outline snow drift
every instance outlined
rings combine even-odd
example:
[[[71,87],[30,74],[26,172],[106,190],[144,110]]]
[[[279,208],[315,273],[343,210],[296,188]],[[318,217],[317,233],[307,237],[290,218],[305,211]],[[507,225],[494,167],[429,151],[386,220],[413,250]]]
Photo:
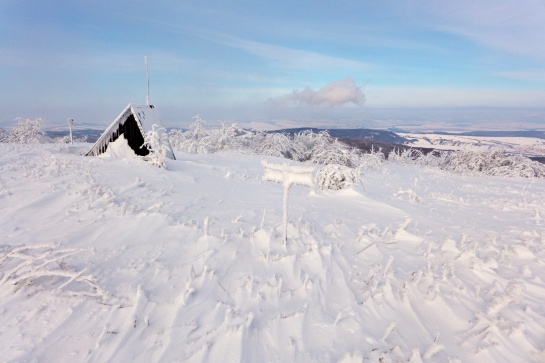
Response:
[[[228,152],[212,154],[177,153],[178,160],[166,160],[168,171],[135,158],[87,158],[80,155],[89,145],[42,145],[0,144],[0,356],[6,361],[106,362],[111,361],[159,362],[172,361],[197,362],[387,362],[486,361],[509,362],[542,362],[545,358],[545,248],[545,180],[459,175],[423,166],[381,162],[365,172],[365,190],[359,183],[338,191],[320,191],[309,195],[308,188],[295,185],[291,188],[287,244],[282,241],[282,190],[274,183],[263,182],[262,160],[284,164],[285,159]]]

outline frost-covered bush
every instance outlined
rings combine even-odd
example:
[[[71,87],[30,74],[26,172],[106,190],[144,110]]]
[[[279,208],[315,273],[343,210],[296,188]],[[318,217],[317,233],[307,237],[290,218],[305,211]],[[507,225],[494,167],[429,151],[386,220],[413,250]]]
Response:
[[[301,162],[305,162],[309,161],[313,163],[325,165],[332,164],[343,165],[347,167],[357,167],[360,163],[360,155],[356,150],[330,137],[327,131],[315,133],[310,130],[306,130],[292,136],[281,133],[256,133],[252,150],[255,154],[282,157]]]
[[[70,136],[68,135],[60,137],[52,138],[51,142],[57,144],[65,144],[70,143]]]
[[[7,139],[9,135],[8,130],[7,132],[4,128],[0,128],[0,143],[7,142]]]
[[[317,151],[329,148],[330,143],[333,141],[328,132],[324,130],[318,133],[316,133],[311,130],[305,130],[295,134],[292,138],[292,142],[294,145],[295,156],[295,160],[303,162],[310,161]]]
[[[49,140],[42,129],[43,121],[40,117],[34,120],[26,119],[19,118],[17,124],[13,128],[7,135],[3,136],[3,142],[28,144],[35,143],[44,143],[49,142]]]
[[[166,168],[166,164],[167,154],[171,152],[168,135],[164,127],[154,124],[151,131],[146,132],[144,145],[149,149],[150,153],[145,158],[154,165],[162,168]]]
[[[316,173],[316,183],[320,189],[325,190],[339,190],[344,188],[358,181],[358,177],[359,173],[355,169],[351,168],[341,165],[334,164],[326,165]]]
[[[365,170],[369,170],[378,168],[385,160],[385,155],[380,150],[376,150],[372,149],[370,153],[360,154],[358,161],[359,163],[358,168],[360,171]]]
[[[521,155],[508,155],[498,152],[493,152],[479,153],[458,151],[450,153],[445,159],[446,161],[442,169],[466,175],[485,175],[511,177],[519,177],[532,178],[536,177],[541,178],[545,178],[545,165]]]
[[[71,140],[70,135],[66,135],[60,137],[52,138],[50,142],[52,143],[61,144],[67,144],[71,143]],[[72,138],[73,143],[86,143],[89,136],[85,135],[79,138]]]
[[[297,151],[294,149],[294,145],[291,138],[287,135],[282,133],[258,133],[256,136],[256,142],[254,143],[252,151],[259,155],[282,157],[293,160],[296,160]]]
[[[427,154],[415,149],[406,149],[402,151],[396,151],[389,154],[388,161],[404,165],[419,165],[436,168],[462,175],[467,175],[474,176],[481,175],[511,177],[540,178],[545,178],[545,165],[521,155],[508,155],[497,151],[491,152],[451,151],[435,151]]]
[[[205,122],[199,115],[193,117],[194,122],[190,126],[189,130],[185,131],[181,130],[171,130],[169,134],[171,142],[174,148],[181,151],[191,153],[198,153],[199,148],[199,144],[207,135],[206,129],[204,128]]]
[[[194,121],[187,131],[179,130],[171,130],[169,134],[171,142],[174,148],[183,152],[202,154],[208,154],[226,150],[239,149],[238,140],[237,136],[243,133],[236,124],[229,125],[222,123],[222,128],[212,129],[205,129],[206,122],[198,115],[192,118]]]
[[[404,190],[400,188],[396,193],[394,193],[393,197],[397,199],[409,201],[409,202],[420,203],[421,201],[420,197],[411,189]]]
[[[327,131],[316,133],[311,130],[306,130],[292,135],[275,132],[257,132],[242,130],[235,125],[222,124],[221,128],[209,129],[205,127],[206,122],[197,115],[188,130],[170,130],[170,139],[174,148],[182,152],[208,154],[228,150],[233,150],[261,155],[280,157],[301,162],[310,162],[325,165],[333,164],[340,165],[350,168],[358,168],[358,171],[375,167],[384,161],[384,156],[380,151],[369,154],[362,154],[355,149],[331,137]]]
[[[388,160],[401,165],[407,165],[416,164],[418,159],[419,161],[423,154],[420,150],[411,148],[405,149],[395,149],[388,154]]]
[[[445,167],[448,163],[448,157],[451,152],[447,151],[440,151],[436,150],[426,154],[422,153],[418,158],[414,160],[416,164],[433,168],[441,169],[445,169]]]
[[[360,158],[358,152],[354,149],[346,145],[339,142],[339,141],[335,139],[330,142],[321,148],[316,148],[313,152],[310,161],[320,164],[327,165],[331,164],[340,165],[351,168],[356,168],[359,164]]]

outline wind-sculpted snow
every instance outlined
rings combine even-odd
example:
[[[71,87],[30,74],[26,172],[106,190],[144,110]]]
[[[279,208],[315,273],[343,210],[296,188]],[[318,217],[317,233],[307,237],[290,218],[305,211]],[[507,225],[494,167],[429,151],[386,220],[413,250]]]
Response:
[[[233,153],[200,154],[176,153],[177,160],[166,160],[168,171],[137,159],[81,157],[89,146],[0,144],[0,356],[4,361],[107,362],[463,362],[482,361],[509,362],[541,362],[545,360],[545,248],[545,180],[534,179],[463,176],[431,168],[387,162],[365,172],[365,189],[359,183],[338,191],[318,191],[311,195],[306,187],[293,185],[290,192],[287,244],[283,243],[282,189],[276,184],[263,181],[262,158],[271,163],[285,163],[285,159]]]
[[[47,289],[67,292],[76,296],[95,297],[99,299],[108,299],[108,295],[95,282],[93,276],[85,274],[86,269],[75,271],[63,261],[75,253],[89,253],[91,249],[65,249],[59,248],[58,244],[35,244],[30,246],[25,245],[16,247],[8,246],[0,246],[0,272],[2,276],[0,280],[0,285],[7,284],[22,286],[24,285],[36,287],[38,289]]]

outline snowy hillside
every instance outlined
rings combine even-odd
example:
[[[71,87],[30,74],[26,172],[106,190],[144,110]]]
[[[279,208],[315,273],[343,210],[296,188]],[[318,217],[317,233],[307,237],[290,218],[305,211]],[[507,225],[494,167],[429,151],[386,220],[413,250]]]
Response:
[[[289,190],[288,241],[283,245],[282,184],[264,181],[262,160],[284,164],[285,159],[228,152],[205,155],[176,153],[177,161],[167,160],[168,171],[138,159],[81,156],[91,145],[41,144],[0,144],[0,357],[7,362],[470,362],[545,362],[545,179],[534,179],[461,176],[436,169],[385,162],[363,173],[364,182],[339,191],[312,191],[296,184]]]
[[[495,151],[532,156],[541,156],[545,155],[545,139],[534,137],[504,137],[482,136],[454,135],[411,133],[399,133],[399,135],[409,140],[407,144],[413,147],[433,148],[439,150],[457,150],[479,152],[486,152]]]

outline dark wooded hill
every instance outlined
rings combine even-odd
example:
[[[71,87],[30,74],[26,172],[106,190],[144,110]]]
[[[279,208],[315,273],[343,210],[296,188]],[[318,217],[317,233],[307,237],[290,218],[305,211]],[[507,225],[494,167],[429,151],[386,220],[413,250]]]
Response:
[[[292,135],[303,131],[310,130],[316,133],[323,131],[328,131],[329,135],[332,137],[340,139],[361,139],[372,140],[377,142],[392,143],[397,143],[401,144],[407,141],[406,139],[393,132],[384,130],[362,129],[361,128],[355,129],[327,129],[303,127],[304,128],[294,128],[271,131],[269,132],[277,132]]]

